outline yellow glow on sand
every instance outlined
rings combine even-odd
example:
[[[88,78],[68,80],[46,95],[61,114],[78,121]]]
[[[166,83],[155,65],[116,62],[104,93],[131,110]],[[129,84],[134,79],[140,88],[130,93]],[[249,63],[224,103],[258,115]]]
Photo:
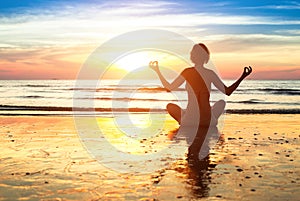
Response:
[[[150,134],[152,134],[150,138],[144,139],[139,139],[138,137],[139,133],[137,133],[132,137],[129,136],[120,129],[122,127],[126,127],[126,123],[123,125],[117,125],[113,118],[102,119],[97,121],[99,128],[103,128],[101,130],[107,141],[117,149],[123,152],[132,154],[137,155],[148,153],[149,154],[157,152],[167,147],[171,142],[167,137],[167,135],[158,135],[159,133],[155,125],[152,130],[149,126],[153,123],[155,124],[159,124],[159,121],[153,121],[149,120],[149,114],[142,114],[131,118],[133,121],[133,127],[146,128],[148,125]],[[174,123],[174,120],[167,119],[162,126],[161,130],[167,133],[170,129],[167,128],[170,123]],[[131,134],[135,133],[135,129],[132,127],[130,135]],[[149,151],[149,145],[154,149],[151,151]],[[146,123],[141,121],[147,119]],[[108,124],[110,126],[104,126]],[[161,117],[160,115],[157,116]]]

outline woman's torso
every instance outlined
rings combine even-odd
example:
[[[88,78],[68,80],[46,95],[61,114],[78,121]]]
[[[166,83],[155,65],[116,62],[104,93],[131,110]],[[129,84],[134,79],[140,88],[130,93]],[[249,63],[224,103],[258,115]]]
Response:
[[[210,98],[210,81],[206,78],[205,80],[205,70],[207,69],[197,69],[194,67],[193,67],[185,69],[182,73],[182,76],[185,78],[186,82],[186,87],[188,94],[188,103],[184,117],[184,121],[189,123],[196,123],[200,122],[200,124],[209,124],[209,123],[211,116],[211,109],[209,100]]]

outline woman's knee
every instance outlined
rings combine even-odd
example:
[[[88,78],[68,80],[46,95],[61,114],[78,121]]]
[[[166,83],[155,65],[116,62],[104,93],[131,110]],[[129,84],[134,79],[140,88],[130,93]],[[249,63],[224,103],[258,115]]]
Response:
[[[177,105],[172,103],[168,103],[166,107],[168,111],[173,110],[177,108],[179,108],[179,106],[177,106]]]
[[[212,108],[212,112],[213,112],[216,118],[220,118],[219,117],[224,111],[226,103],[224,100],[220,100],[216,102]]]
[[[226,102],[224,100],[220,100],[215,103],[218,104],[218,107],[223,108],[225,108]]]

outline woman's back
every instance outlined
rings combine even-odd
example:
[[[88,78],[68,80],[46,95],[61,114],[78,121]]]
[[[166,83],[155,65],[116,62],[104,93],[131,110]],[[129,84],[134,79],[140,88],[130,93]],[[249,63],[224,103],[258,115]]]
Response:
[[[211,113],[211,109],[209,101],[210,96],[210,92],[208,88],[206,83],[196,68],[192,67],[184,70],[181,75],[185,78],[186,82],[186,86],[188,94],[188,104],[184,118],[186,123],[191,124],[198,124],[200,117],[200,125],[209,125]]]

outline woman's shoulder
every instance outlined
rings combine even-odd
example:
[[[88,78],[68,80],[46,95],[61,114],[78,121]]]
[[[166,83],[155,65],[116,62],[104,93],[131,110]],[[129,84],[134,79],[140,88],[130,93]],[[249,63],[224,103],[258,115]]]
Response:
[[[203,68],[202,71],[203,69],[204,74],[208,76],[212,76],[216,74],[215,71],[212,70],[207,68]]]
[[[199,72],[202,76],[208,77],[212,77],[217,74],[212,70],[207,68],[202,68],[197,70],[195,67],[188,67],[184,69],[181,74],[184,75],[191,74],[195,73],[195,70]]]
[[[188,67],[184,69],[181,73],[181,74],[185,74],[190,73],[193,71],[194,67]]]
[[[187,67],[182,71],[190,71],[196,68],[192,67]]]

